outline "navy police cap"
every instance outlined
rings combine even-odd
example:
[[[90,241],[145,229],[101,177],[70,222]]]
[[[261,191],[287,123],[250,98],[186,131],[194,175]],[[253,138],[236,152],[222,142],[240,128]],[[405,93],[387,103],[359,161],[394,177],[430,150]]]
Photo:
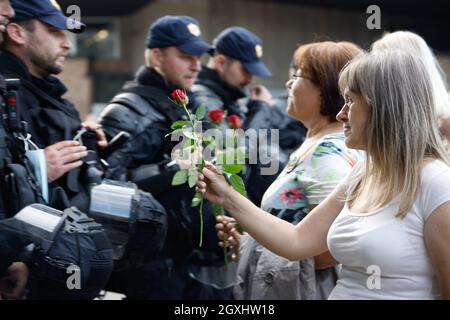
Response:
[[[81,22],[71,18],[66,17],[61,10],[60,6],[56,0],[11,0],[11,4],[15,12],[15,16],[10,20],[13,22],[21,22],[36,19],[62,30],[66,30],[77,33],[83,31],[86,26]]]
[[[147,37],[147,48],[164,48],[174,46],[186,53],[198,56],[210,50],[211,46],[202,40],[199,24],[197,20],[188,16],[171,16],[164,16],[156,20],[150,27]]]
[[[262,40],[247,29],[240,27],[230,27],[221,32],[216,38],[213,43],[214,49],[220,53],[240,61],[248,72],[254,75],[262,77],[269,77],[273,75],[261,60],[263,55]]]

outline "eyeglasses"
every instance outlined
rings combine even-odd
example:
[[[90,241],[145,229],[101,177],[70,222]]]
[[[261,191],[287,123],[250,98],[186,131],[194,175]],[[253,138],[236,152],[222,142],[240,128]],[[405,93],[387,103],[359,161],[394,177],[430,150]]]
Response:
[[[291,76],[291,80],[295,81],[301,78],[309,80],[314,83],[316,83],[316,81],[312,78],[301,75],[296,74],[292,74]]]

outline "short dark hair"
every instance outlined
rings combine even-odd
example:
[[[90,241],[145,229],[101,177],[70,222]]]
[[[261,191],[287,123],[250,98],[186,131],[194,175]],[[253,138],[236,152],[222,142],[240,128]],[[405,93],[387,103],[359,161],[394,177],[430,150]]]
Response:
[[[32,20],[28,20],[19,22],[16,23],[21,26],[29,32],[34,32],[36,29],[35,21],[33,18]]]
[[[30,32],[30,33],[35,31],[36,29],[35,20],[27,20],[25,21],[17,22],[15,23],[19,25],[22,27],[27,31]],[[5,50],[8,46],[9,39],[8,34],[5,30],[3,41],[0,46],[0,48]]]
[[[303,75],[310,77],[315,84],[320,88],[321,96],[321,102],[320,113],[324,116],[328,116],[331,121],[336,121],[336,116],[342,107],[344,103],[343,97],[341,95],[338,84],[340,71],[345,65],[362,51],[357,45],[350,42],[340,42],[327,41],[323,42],[313,43],[303,45],[298,48],[294,54],[295,66],[302,70]]]

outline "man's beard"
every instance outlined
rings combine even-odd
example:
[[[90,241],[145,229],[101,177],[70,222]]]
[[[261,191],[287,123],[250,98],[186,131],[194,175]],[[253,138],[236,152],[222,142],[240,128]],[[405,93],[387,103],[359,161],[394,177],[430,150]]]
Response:
[[[32,64],[37,67],[41,70],[45,72],[45,76],[52,75],[56,75],[62,72],[62,68],[55,63],[55,62],[57,58],[53,58],[53,59],[47,56],[43,56],[38,54],[39,51],[35,50],[31,47],[28,52],[28,55]]]

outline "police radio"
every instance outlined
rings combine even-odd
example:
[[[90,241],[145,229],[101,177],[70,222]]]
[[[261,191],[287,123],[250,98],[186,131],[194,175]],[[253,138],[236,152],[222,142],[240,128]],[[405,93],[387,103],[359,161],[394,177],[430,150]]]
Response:
[[[6,87],[6,94],[4,98],[5,108],[7,121],[9,129],[13,132],[17,132],[21,130],[21,125],[17,106],[19,105],[18,100],[19,98],[17,92],[19,88],[20,84],[20,79],[5,79]]]

